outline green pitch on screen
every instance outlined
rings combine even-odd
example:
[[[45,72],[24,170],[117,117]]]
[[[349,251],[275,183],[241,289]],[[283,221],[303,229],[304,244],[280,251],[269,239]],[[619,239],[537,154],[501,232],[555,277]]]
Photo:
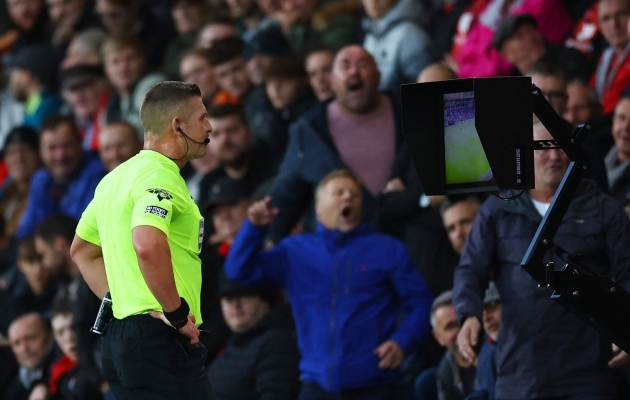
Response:
[[[473,182],[479,181],[482,176],[490,170],[490,166],[484,151],[479,137],[474,126],[474,120],[471,120],[445,128],[445,161],[446,183],[451,184]]]

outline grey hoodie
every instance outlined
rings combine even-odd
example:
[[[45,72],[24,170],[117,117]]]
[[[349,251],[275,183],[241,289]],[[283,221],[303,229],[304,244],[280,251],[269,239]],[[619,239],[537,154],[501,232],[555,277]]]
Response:
[[[367,18],[363,22],[363,27],[366,34],[364,42],[364,46],[375,58],[378,67],[381,73],[381,80],[380,89],[396,93],[400,93],[400,85],[404,83],[415,83],[418,75],[423,68],[435,61],[433,46],[429,37],[419,24],[422,19],[423,7],[417,0],[401,0],[378,21]]]

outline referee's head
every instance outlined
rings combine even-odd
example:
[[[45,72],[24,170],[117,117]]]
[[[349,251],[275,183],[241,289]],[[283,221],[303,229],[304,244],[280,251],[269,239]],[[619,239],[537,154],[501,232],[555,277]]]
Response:
[[[201,93],[198,85],[174,81],[166,81],[158,83],[150,88],[145,95],[143,102],[140,109],[140,118],[146,133],[159,134],[168,131],[174,118],[188,119],[194,110],[190,105],[190,101],[196,97],[201,98]]]

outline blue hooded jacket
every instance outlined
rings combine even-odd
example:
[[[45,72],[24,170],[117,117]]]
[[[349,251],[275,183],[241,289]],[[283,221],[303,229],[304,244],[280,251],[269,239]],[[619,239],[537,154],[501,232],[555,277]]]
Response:
[[[394,340],[407,353],[417,347],[430,333],[429,315],[432,298],[424,281],[413,264],[404,244],[393,238],[372,232],[366,223],[347,233],[327,229],[320,224],[315,234],[308,233],[287,237],[270,250],[262,251],[261,247],[267,228],[257,227],[246,221],[233,244],[225,264],[225,271],[228,278],[242,285],[261,285],[267,287],[284,288],[288,291],[297,327],[299,348],[302,358],[300,365],[301,379],[316,382],[329,392],[396,382],[397,372],[378,369],[379,358],[373,352],[383,341]],[[396,324],[401,304],[407,317],[397,329]]]

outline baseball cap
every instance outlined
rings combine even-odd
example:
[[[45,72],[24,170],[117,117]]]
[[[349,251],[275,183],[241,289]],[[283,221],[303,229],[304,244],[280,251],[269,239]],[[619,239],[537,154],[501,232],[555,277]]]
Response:
[[[493,37],[492,44],[495,49],[501,50],[504,42],[513,36],[517,29],[523,25],[530,25],[534,27],[539,27],[536,20],[531,14],[518,14],[516,15],[511,15],[506,17],[496,30]]]
[[[61,54],[50,45],[42,44],[27,46],[17,51],[17,53],[9,59],[8,64],[9,68],[20,68],[28,71],[45,84],[53,84],[57,76],[57,72],[61,58]]]
[[[232,297],[249,296],[254,295],[259,297],[264,301],[270,304],[276,303],[276,292],[270,289],[250,286],[241,286],[227,279],[227,278],[222,272],[219,277],[219,289],[218,293],[220,298],[231,296]]]
[[[249,60],[254,54],[262,54],[270,56],[280,55],[290,53],[291,49],[287,40],[281,30],[275,26],[255,32],[250,38],[246,39],[243,54],[244,59]]]
[[[14,128],[10,131],[6,137],[2,151],[2,155],[4,155],[6,151],[7,145],[14,143],[23,143],[29,146],[33,150],[37,152],[39,144],[39,136],[36,130],[28,126],[23,125]]]
[[[491,303],[500,301],[500,296],[497,288],[494,282],[495,281],[490,281],[488,287],[485,292],[485,295],[483,300],[483,304],[486,305]]]
[[[205,207],[208,211],[219,203],[232,202],[251,197],[251,188],[241,180],[236,180],[229,177],[222,177],[212,184],[208,196],[208,201]]]

